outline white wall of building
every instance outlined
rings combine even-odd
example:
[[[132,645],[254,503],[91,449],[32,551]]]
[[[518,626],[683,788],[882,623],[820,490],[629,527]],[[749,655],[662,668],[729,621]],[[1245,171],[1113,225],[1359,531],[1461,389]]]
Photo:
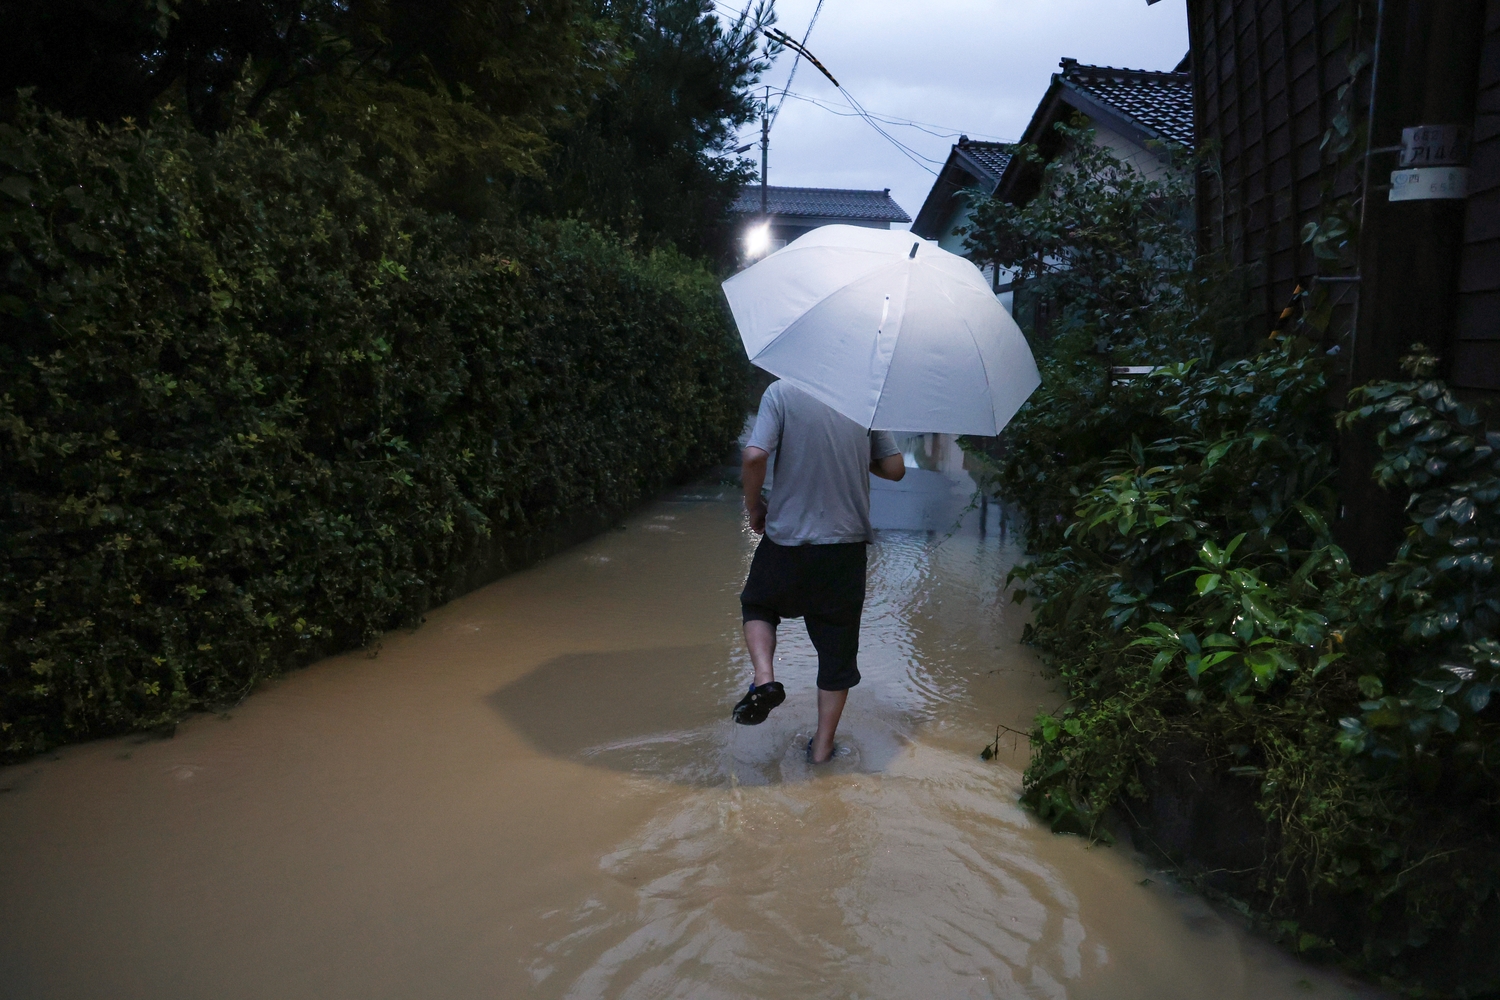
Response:
[[[1092,124],[1095,134],[1095,142],[1108,149],[1118,158],[1138,170],[1149,180],[1160,180],[1166,178],[1168,171],[1167,165],[1156,151],[1144,147],[1137,141],[1096,122]]]

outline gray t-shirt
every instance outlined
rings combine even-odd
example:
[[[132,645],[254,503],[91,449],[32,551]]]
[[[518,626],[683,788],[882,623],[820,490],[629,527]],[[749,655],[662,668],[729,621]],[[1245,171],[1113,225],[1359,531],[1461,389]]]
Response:
[[[831,544],[874,541],[869,515],[869,462],[900,453],[893,436],[887,431],[871,431],[787,382],[777,380],[764,392],[755,425],[747,444],[771,453],[772,484],[766,522],[766,536],[779,545]]]

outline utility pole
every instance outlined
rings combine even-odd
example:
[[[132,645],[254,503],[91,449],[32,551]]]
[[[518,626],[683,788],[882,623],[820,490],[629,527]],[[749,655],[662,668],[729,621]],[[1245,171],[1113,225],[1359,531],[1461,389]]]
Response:
[[[763,219],[768,216],[767,180],[770,118],[769,111],[769,86],[766,86],[763,109],[761,148],[762,159],[761,168],[761,211]],[[840,86],[838,82],[816,57],[798,42],[780,30],[772,28],[764,31],[766,36],[797,53],[800,57],[808,59],[836,88]]]
[[[763,105],[761,148],[761,174],[760,178],[761,194],[761,214],[764,219],[768,214],[768,195],[767,184],[769,137],[770,120],[769,115],[769,88],[767,85]]]
[[[769,225],[768,199],[768,161],[770,118],[769,97],[769,84],[764,91],[761,139],[761,169],[760,176],[761,198],[761,217],[764,224]],[[837,88],[839,84],[829,71],[808,51],[798,42],[777,29],[765,29],[764,33],[773,40],[796,52],[799,56],[808,59]]]

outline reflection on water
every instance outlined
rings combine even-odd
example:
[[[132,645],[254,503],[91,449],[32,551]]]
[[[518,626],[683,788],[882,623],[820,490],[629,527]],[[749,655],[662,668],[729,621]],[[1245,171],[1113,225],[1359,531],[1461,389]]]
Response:
[[[169,741],[108,740],[0,772],[0,989],[5,998],[204,997],[910,998],[914,997],[1239,998],[1376,995],[1279,954],[1119,851],[1049,834],[1015,804],[1025,744],[986,764],[975,753],[999,723],[1019,727],[1059,697],[1017,639],[1023,613],[1000,588],[1015,556],[991,510],[983,533],[963,475],[915,469],[898,488],[879,485],[861,659],[865,681],[851,695],[835,763],[812,770],[802,750],[814,724],[813,651],[799,622],[784,626],[777,670],[790,696],[761,727],[734,727],[727,715],[751,674],[739,634],[737,598],[754,547],[730,489],[688,489],[598,539],[438,610],[418,632],[387,636],[378,656],[337,656],[259,691],[227,719],[197,717]]]

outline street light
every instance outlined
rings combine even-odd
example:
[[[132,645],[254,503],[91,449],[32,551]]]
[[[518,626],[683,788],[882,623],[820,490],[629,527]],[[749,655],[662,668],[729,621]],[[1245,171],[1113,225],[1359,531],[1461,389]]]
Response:
[[[745,247],[747,258],[757,258],[763,255],[769,250],[771,239],[769,221],[753,226],[747,230],[745,238]]]

